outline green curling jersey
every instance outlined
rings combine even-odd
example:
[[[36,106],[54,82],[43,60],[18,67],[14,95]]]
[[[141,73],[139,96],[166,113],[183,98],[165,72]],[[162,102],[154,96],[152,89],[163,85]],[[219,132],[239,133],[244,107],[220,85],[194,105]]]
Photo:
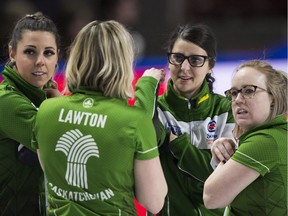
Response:
[[[232,159],[258,172],[261,175],[240,193],[236,197],[231,204],[230,215],[237,216],[247,215],[264,216],[287,216],[287,127],[286,114],[282,114],[274,119],[243,134],[239,138],[239,148],[232,157]]]
[[[209,210],[204,207],[203,200],[203,192],[204,182],[213,171],[210,164],[212,156],[210,151],[211,145],[216,138],[223,137],[228,137],[233,138],[232,130],[235,126],[231,109],[231,103],[223,96],[209,92],[208,84],[204,81],[200,91],[191,101],[181,96],[173,89],[173,84],[171,78],[168,82],[166,93],[159,97],[157,105],[155,99],[157,84],[156,79],[149,77],[141,77],[136,84],[136,99],[135,106],[141,107],[152,117],[156,112],[160,121],[153,121],[159,138],[160,152],[160,158],[162,166],[168,186],[168,194],[165,200],[165,205],[158,215],[175,216],[186,216],[197,215],[206,216],[223,215],[224,209]],[[167,138],[167,132],[171,131],[179,137],[170,143],[164,140]]]
[[[0,216],[34,216],[39,215],[39,184],[43,179],[43,173],[40,166],[36,167],[26,165],[19,161],[17,154],[19,144],[23,144],[26,148],[32,149],[31,144],[33,123],[37,112],[37,108],[46,98],[45,92],[31,85],[21,78],[12,68],[5,66],[4,71],[1,73],[4,79],[0,85],[0,171]]]
[[[108,216],[117,215],[137,215],[134,203],[134,160],[147,160],[159,156],[155,131],[150,117],[145,114],[141,109],[128,105],[127,101],[103,96],[100,92],[86,90],[81,88],[76,91],[71,95],[47,100],[41,104],[36,118],[34,147],[40,149],[41,160],[47,181],[49,208],[49,215],[89,216],[98,215]]]

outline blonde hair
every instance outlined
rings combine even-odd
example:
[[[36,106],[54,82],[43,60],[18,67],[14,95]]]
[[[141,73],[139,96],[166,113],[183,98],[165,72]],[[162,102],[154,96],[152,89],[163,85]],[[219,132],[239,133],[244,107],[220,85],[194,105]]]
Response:
[[[269,117],[268,120],[272,120],[273,119],[277,116],[283,114],[287,112],[287,73],[280,70],[275,69],[268,63],[264,61],[258,60],[252,60],[242,64],[236,69],[236,73],[241,69],[245,67],[250,67],[255,69],[262,73],[266,76],[266,81],[267,91],[271,94],[273,101],[271,105],[271,112]],[[239,128],[234,130],[236,131],[240,129]]]
[[[266,62],[259,60],[252,60],[245,63],[244,63],[238,67],[236,72],[242,68],[247,67],[251,67],[257,70],[262,73],[266,76],[266,81],[267,91],[272,94],[273,102],[273,106],[271,112],[270,120],[274,118],[279,115],[287,112],[287,73],[284,72],[279,70],[274,69],[271,65]]]
[[[90,90],[101,91],[105,96],[126,99],[133,97],[132,81],[134,76],[133,71],[133,62],[134,58],[133,47],[133,41],[131,36],[125,28],[124,26],[117,22],[112,20],[110,21],[93,21],[89,23],[80,30],[72,44],[65,72],[66,91],[68,90],[72,92],[79,87],[83,87]]]

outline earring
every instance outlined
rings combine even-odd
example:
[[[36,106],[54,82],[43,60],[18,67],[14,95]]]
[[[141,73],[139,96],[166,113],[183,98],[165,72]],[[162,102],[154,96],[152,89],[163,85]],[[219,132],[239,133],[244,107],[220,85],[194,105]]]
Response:
[[[58,69],[58,64],[55,64],[54,74],[55,73],[56,73]]]
[[[6,64],[10,67],[13,68],[15,65],[16,67],[16,61],[10,61]]]

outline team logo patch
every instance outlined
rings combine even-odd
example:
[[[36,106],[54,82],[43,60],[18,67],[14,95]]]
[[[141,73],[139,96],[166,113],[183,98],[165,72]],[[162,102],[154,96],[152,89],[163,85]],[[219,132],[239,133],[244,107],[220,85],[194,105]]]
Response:
[[[91,135],[86,135],[82,134],[80,130],[76,129],[75,130],[71,130],[62,135],[57,142],[56,146],[55,151],[60,151],[64,153],[67,157],[67,167],[65,177],[66,180],[69,185],[76,186],[83,188],[88,189],[88,186],[86,164],[90,157],[99,157],[99,151],[95,141]]]
[[[207,126],[208,133],[209,132],[215,132],[216,128],[216,122],[217,121],[213,120],[209,122]]]
[[[94,100],[91,98],[86,98],[83,102],[83,107],[86,108],[91,108],[94,104]]]

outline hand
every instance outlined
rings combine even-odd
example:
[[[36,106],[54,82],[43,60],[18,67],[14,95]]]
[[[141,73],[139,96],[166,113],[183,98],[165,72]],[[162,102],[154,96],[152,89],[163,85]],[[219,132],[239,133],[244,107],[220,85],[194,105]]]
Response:
[[[164,82],[166,74],[165,70],[163,69],[150,68],[150,69],[145,70],[142,76],[149,76],[154,78],[161,83]]]
[[[170,135],[170,140],[169,141],[171,142],[177,138],[179,137],[171,132]]]
[[[51,79],[51,81],[50,79],[46,85],[45,84],[44,91],[46,92],[47,98],[57,97],[62,96],[62,94],[58,89],[58,83],[55,81]]]
[[[236,149],[236,145],[234,141],[230,138],[219,138],[213,142],[211,149],[212,157],[218,165],[221,161],[225,161],[229,160],[234,153]]]
[[[47,98],[58,97],[63,96],[61,92],[57,89],[45,89],[45,90],[47,97]]]

